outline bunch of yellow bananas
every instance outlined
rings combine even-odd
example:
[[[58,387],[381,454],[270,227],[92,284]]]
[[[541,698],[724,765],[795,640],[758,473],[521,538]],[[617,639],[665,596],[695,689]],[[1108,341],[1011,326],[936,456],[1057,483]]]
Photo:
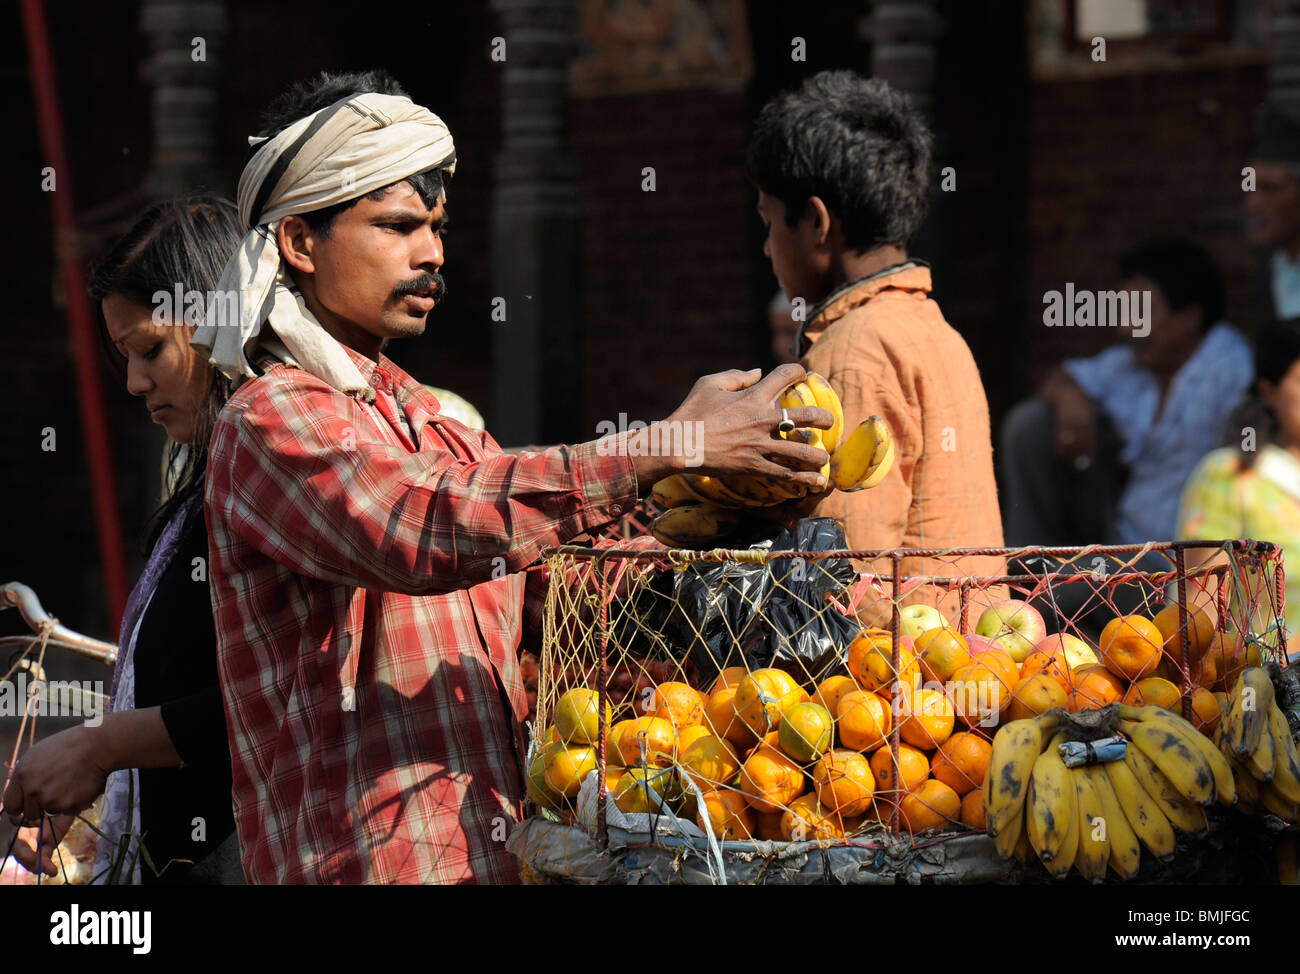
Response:
[[[1265,667],[1252,667],[1243,671],[1234,688],[1230,708],[1215,733],[1215,742],[1228,759],[1242,801],[1251,811],[1260,807],[1294,825],[1300,817],[1300,760],[1288,721],[1276,703],[1273,685]]]
[[[735,475],[723,478],[681,473],[658,481],[652,489],[652,500],[666,511],[651,525],[654,537],[672,547],[707,547],[721,542],[744,522],[744,509],[773,507],[806,497],[806,489],[760,475]],[[829,429],[803,428],[779,435],[821,447],[832,457],[822,472],[832,486],[849,492],[877,486],[884,478],[894,463],[894,442],[889,426],[876,414],[864,420],[844,439],[844,412],[838,395],[821,374],[808,373],[804,379],[787,388],[778,401],[782,408],[814,406],[830,411],[835,421]]]
[[[1142,846],[1159,859],[1169,859],[1176,849],[1175,830],[1201,835],[1208,827],[1204,806],[1214,803],[1234,804],[1236,792],[1229,764],[1207,738],[1181,717],[1163,708],[1117,706],[1118,728],[1128,738],[1124,759],[1067,768],[1059,748],[1067,736],[1059,731],[1059,710],[1051,710],[1036,718],[1009,722],[996,733],[983,789],[987,826],[1000,856],[1027,861],[1031,848],[1054,877],[1063,878],[1073,867],[1093,883],[1103,882],[1108,866],[1124,880],[1137,876]]]

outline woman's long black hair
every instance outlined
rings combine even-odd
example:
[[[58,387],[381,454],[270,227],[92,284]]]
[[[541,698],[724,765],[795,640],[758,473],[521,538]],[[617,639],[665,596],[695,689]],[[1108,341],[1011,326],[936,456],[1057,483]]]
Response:
[[[91,296],[101,303],[110,295],[119,295],[153,307],[157,292],[173,294],[178,283],[183,292],[198,292],[206,296],[216,289],[222,270],[244,234],[236,206],[221,196],[202,195],[156,203],[150,207],[96,264],[90,286]],[[231,393],[231,382],[214,368],[206,400],[199,408],[193,444],[169,443],[166,462],[171,489],[165,493],[146,533],[145,552],[151,551],[158,537],[175,512],[197,493],[202,494],[209,442],[218,415]],[[101,309],[100,334],[110,361],[121,378],[125,380],[125,360],[109,339]]]

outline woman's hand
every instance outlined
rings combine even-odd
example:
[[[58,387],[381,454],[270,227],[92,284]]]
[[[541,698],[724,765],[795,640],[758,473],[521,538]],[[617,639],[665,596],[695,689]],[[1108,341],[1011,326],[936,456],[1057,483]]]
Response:
[[[70,814],[44,818],[39,834],[37,828],[21,828],[13,849],[13,853],[18,862],[30,872],[35,873],[39,871],[53,877],[58,875],[61,863],[55,860],[55,850],[77,817]],[[39,868],[37,861],[37,847],[39,843],[40,849]]]
[[[99,730],[103,728],[103,723],[95,729],[84,725],[60,732],[35,744],[22,756],[14,770],[3,796],[3,809],[15,825],[39,826],[45,814],[60,816],[73,815],[90,805],[104,791],[108,770],[100,750]]]

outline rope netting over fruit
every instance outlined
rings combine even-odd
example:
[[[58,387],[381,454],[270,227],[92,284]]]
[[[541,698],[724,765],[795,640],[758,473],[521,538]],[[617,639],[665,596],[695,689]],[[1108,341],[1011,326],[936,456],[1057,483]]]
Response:
[[[784,843],[813,842],[915,850],[984,830],[981,783],[998,726],[1057,706],[1080,712],[1119,701],[1170,708],[1204,729],[1214,725],[1242,668],[1285,658],[1282,550],[1260,541],[1226,541],[1070,548],[844,551],[556,549],[549,557],[550,576],[529,767],[529,795],[547,818],[581,826],[604,845],[610,829],[675,833],[677,843],[718,859],[750,842],[772,854]],[[968,566],[1000,565],[1001,574],[971,574]],[[926,574],[902,574],[903,558]]]

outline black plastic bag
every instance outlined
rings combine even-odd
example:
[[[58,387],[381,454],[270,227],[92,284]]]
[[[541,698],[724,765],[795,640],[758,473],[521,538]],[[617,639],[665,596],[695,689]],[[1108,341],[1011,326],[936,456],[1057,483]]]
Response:
[[[762,564],[694,564],[675,575],[673,608],[665,622],[664,635],[694,662],[697,674],[707,685],[725,666],[776,667],[791,673],[801,684],[826,678],[847,658],[847,647],[862,627],[826,600],[828,595],[841,593],[858,578],[851,559],[838,558],[819,561],[784,559]],[[832,518],[804,518],[792,529],[783,531],[771,539],[770,551],[813,551],[841,550],[848,546],[841,526]]]

